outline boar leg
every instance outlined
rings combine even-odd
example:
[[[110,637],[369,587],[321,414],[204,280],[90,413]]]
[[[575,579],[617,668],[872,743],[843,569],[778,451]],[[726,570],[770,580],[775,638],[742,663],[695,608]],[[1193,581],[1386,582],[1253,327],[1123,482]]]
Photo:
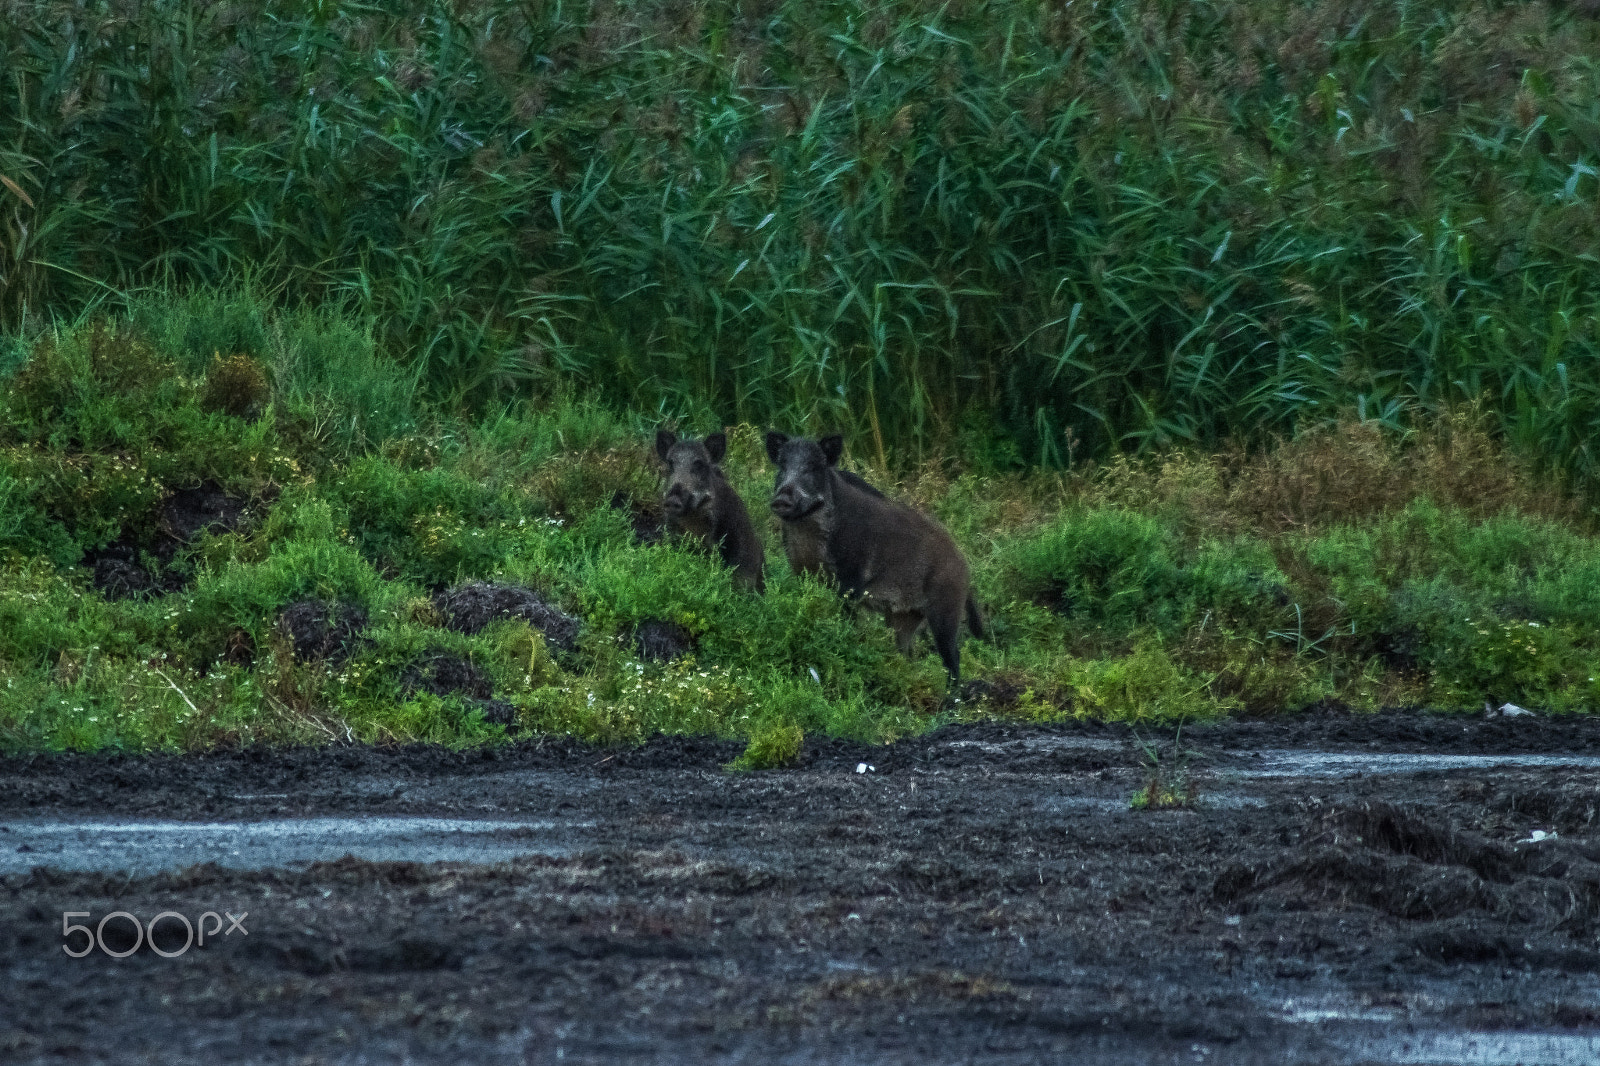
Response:
[[[960,673],[959,630],[965,599],[943,595],[930,604],[927,618],[937,650],[946,668],[952,682],[959,681]]]
[[[924,622],[924,615],[918,611],[887,612],[886,620],[895,633],[897,647],[901,654],[908,658],[914,657],[916,640]]]

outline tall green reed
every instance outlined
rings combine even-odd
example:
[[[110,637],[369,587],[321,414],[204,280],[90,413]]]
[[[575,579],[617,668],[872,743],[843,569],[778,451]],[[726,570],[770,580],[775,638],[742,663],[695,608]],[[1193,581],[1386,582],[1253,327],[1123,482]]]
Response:
[[[284,302],[335,300],[377,322],[377,342],[441,396],[478,400],[579,385],[625,405],[698,418],[842,427],[878,458],[912,458],[950,442],[978,412],[1036,461],[1291,430],[1350,411],[1392,426],[1486,395],[1510,441],[1587,481],[1596,471],[1589,440],[1600,412],[1595,293],[1600,293],[1600,28],[1566,7],[1344,5],[1325,0],[1275,0],[1253,5],[1127,0],[1057,7],[1013,0],[549,3],[411,1],[397,5],[11,0],[0,7],[0,328],[119,300],[139,286],[224,284],[245,273]]]

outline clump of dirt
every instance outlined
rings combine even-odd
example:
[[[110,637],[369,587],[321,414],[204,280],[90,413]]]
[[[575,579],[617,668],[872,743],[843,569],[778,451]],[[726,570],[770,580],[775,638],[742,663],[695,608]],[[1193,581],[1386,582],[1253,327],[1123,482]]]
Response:
[[[403,670],[401,677],[402,689],[408,693],[423,691],[440,696],[459,694],[479,699],[488,699],[492,693],[492,681],[487,674],[467,659],[442,650],[431,649]]]
[[[1535,827],[1562,832],[1588,831],[1600,824],[1600,776],[1589,774],[1572,774],[1561,787],[1530,787],[1523,783],[1479,780],[1460,784],[1455,791],[1458,799],[1475,803],[1482,810],[1484,820],[1497,827],[1527,831]]]
[[[292,642],[295,657],[302,661],[325,660],[336,664],[346,661],[355,654],[366,641],[364,634],[369,622],[366,610],[358,605],[343,601],[335,603],[317,599],[307,599],[288,605],[280,616],[279,627]]]
[[[156,583],[146,570],[136,564],[117,558],[102,558],[95,561],[93,583],[110,600],[142,597],[148,594]]]
[[[510,702],[500,699],[489,699],[478,701],[472,701],[473,708],[481,711],[485,722],[504,726],[509,728],[516,724],[516,709]]]
[[[408,696],[420,691],[439,696],[458,696],[468,708],[481,710],[486,722],[509,726],[515,723],[516,710],[509,702],[493,698],[493,683],[488,674],[467,659],[441,649],[430,649],[403,670],[400,680],[402,689]]]
[[[574,650],[582,621],[551,605],[535,591],[527,587],[484,582],[473,582],[440,592],[433,597],[433,604],[448,629],[470,635],[478,633],[493,621],[505,618],[520,618],[541,632],[549,645],[564,651]]]
[[[1475,834],[1458,831],[1454,825],[1429,818],[1415,810],[1383,803],[1367,803],[1353,809],[1334,812],[1325,818],[1327,843],[1336,847],[1362,846],[1398,855],[1411,856],[1427,863],[1468,867],[1486,880],[1510,883],[1527,865],[1509,846],[1484,839]]]
[[[164,573],[159,578],[142,564],[138,550],[130,544],[119,543],[84,555],[82,564],[92,568],[91,584],[108,600],[143,599],[173,591],[171,576]]]
[[[973,678],[964,682],[959,691],[958,699],[964,703],[974,703],[981,702],[997,710],[1006,710],[1016,706],[1024,690],[1022,686],[1010,680],[1002,678],[986,679]]]
[[[141,538],[127,533],[109,546],[85,553],[80,564],[93,569],[92,584],[107,599],[149,598],[183,590],[194,577],[175,562],[179,553],[206,533],[238,532],[256,521],[258,508],[271,500],[250,500],[230,495],[215,481],[204,481],[199,485],[170,493],[157,509],[153,533]]]
[[[164,540],[173,545],[172,550],[191,543],[207,532],[229,532],[244,528],[251,516],[251,501],[229,495],[220,485],[213,481],[206,481],[195,487],[177,490],[166,497],[160,507],[159,524]]]
[[[651,618],[643,621],[634,629],[634,643],[638,656],[645,661],[671,661],[693,650],[695,644],[694,639],[687,629],[673,622]]]
[[[634,542],[641,545],[655,544],[661,541],[664,535],[664,521],[658,504],[640,503],[631,496],[619,491],[612,497],[609,506],[614,509],[628,511],[630,518]]]
[[[1584,936],[1600,916],[1600,867],[1581,850],[1556,840],[1521,849],[1458,826],[1439,810],[1429,807],[1370,802],[1327,812],[1294,858],[1264,866],[1240,865],[1226,871],[1216,881],[1215,896],[1234,905],[1257,898],[1257,904],[1292,909],[1319,906],[1329,900],[1361,904],[1396,919],[1414,922],[1453,922],[1474,911],[1495,919],[1474,924],[1466,941],[1459,930],[1440,941],[1437,927],[1421,935],[1417,950],[1445,960],[1480,961],[1506,957],[1494,934],[1515,925],[1527,930],[1513,937],[1533,952],[1533,940],[1555,929]]]

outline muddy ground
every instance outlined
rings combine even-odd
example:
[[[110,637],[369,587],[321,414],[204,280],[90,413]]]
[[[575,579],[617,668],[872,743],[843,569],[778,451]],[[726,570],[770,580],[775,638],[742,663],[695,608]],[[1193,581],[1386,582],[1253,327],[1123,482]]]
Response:
[[[1600,731],[1597,719],[1358,717],[1332,712],[1189,730],[1196,803],[1184,810],[1129,810],[1148,773],[1137,737],[1108,726],[959,726],[883,749],[822,742],[793,770],[735,775],[721,770],[738,745],[670,738],[628,752],[533,740],[494,752],[351,748],[147,758],[41,757],[0,760],[0,1062],[563,1062],[1592,1063],[1600,1061]],[[248,912],[245,928],[168,959],[143,946],[125,958],[64,955],[63,911],[130,914]],[[103,935],[113,952],[133,947],[132,928],[115,918]],[[156,946],[176,951],[183,929],[169,918]]]

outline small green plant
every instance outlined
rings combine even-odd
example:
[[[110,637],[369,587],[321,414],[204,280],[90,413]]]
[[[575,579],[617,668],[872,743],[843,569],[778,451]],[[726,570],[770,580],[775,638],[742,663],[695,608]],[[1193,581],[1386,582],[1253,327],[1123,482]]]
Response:
[[[742,771],[776,769],[791,765],[799,758],[805,734],[799,726],[788,722],[774,721],[762,725],[752,734],[746,750],[737,758],[727,765],[727,770]]]
[[[1146,776],[1145,782],[1130,800],[1130,808],[1138,810],[1157,810],[1187,808],[1195,803],[1198,793],[1198,783],[1190,771],[1190,763],[1194,755],[1193,750],[1184,747],[1181,740],[1183,723],[1180,719],[1175,730],[1171,755],[1164,755],[1155,742],[1146,740],[1135,731],[1134,738],[1140,749]]]
[[[1099,508],[1065,515],[1016,544],[1009,554],[1014,567],[1013,582],[1022,595],[1054,608],[1084,625],[1101,625],[1124,630],[1143,624],[1171,630],[1192,604],[1187,578],[1176,557],[1174,530],[1152,516],[1114,508]]]

